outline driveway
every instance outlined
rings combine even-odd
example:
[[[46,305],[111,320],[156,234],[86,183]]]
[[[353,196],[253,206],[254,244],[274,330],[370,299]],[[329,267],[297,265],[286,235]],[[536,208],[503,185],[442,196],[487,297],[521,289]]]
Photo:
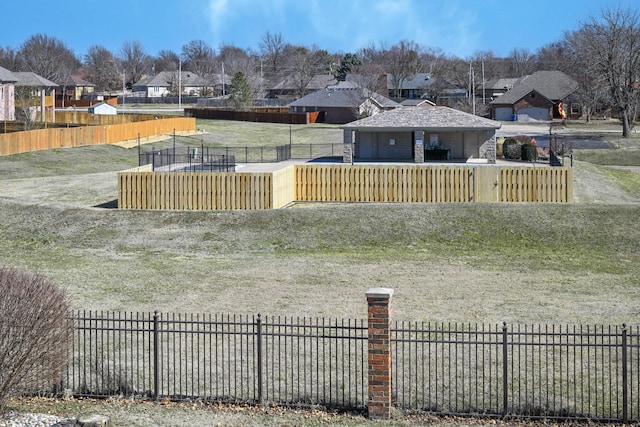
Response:
[[[549,139],[550,126],[549,122],[527,122],[523,123],[517,122],[502,122],[502,127],[495,132],[498,137],[509,137],[519,135],[527,135],[535,138],[537,146],[544,148],[549,148]],[[561,129],[553,129],[553,133],[557,136],[558,140],[562,142],[570,143],[573,149],[608,149],[610,146],[603,136],[595,136],[592,134],[600,134],[604,132],[597,130],[592,130],[586,135]]]

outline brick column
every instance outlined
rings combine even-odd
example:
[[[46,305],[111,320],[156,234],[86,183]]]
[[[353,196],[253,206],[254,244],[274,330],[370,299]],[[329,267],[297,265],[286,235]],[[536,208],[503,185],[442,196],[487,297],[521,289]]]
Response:
[[[414,158],[415,163],[424,163],[424,131],[414,131],[414,154],[415,160]]]
[[[347,163],[349,164],[353,163],[354,158],[353,147],[353,131],[349,129],[343,129],[343,163]]]
[[[368,305],[368,414],[371,419],[389,419],[391,415],[392,400],[391,391],[392,380],[391,375],[391,300],[394,290],[386,288],[372,288],[366,294]]]

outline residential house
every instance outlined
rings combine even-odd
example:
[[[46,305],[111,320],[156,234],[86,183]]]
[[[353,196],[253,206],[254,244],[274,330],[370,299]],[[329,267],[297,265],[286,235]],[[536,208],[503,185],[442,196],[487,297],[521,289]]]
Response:
[[[492,79],[484,82],[483,85],[481,81],[476,88],[476,96],[484,96],[487,100],[491,101],[498,97],[502,95],[513,88],[522,78],[498,78],[496,79]]]
[[[77,76],[70,75],[58,83],[61,88],[60,93],[58,97],[63,101],[77,101],[89,96],[95,91],[95,85]]]
[[[0,66],[0,120],[5,121],[11,121],[15,120],[15,84],[18,79],[12,72]]]
[[[339,82],[338,84],[318,90],[289,104],[290,112],[295,113],[313,112],[318,111],[323,112],[320,120],[326,123],[343,124],[365,117],[375,115],[382,111],[399,107],[399,104],[379,94],[360,87],[350,82]]]
[[[389,99],[418,99],[426,97],[428,90],[432,83],[432,75],[429,73],[417,73],[397,83],[397,80],[393,74],[387,74],[387,86]],[[399,88],[395,87],[399,85]]]
[[[433,102],[426,99],[407,99],[400,102],[400,105],[407,107],[429,107],[437,105]]]
[[[182,86],[182,95],[195,96],[202,96],[209,90],[209,86],[204,79],[192,72],[188,71],[163,71],[155,75],[145,77],[132,85],[133,93],[129,96],[136,97],[149,97],[153,98],[169,96],[173,95],[177,97],[178,86]]]
[[[293,76],[289,76],[271,88],[267,88],[267,98],[289,98],[294,99],[300,96],[300,85]],[[311,93],[334,85],[338,83],[337,79],[332,75],[324,74],[320,74],[314,76],[306,85],[301,96],[305,96]]]
[[[40,113],[39,120],[45,122],[47,117],[50,117],[50,121],[55,122],[55,92],[59,85],[32,72],[13,72],[17,79],[15,86],[15,93],[16,119],[24,121],[35,121],[38,117],[38,112]]]
[[[535,120],[548,121],[554,118],[561,118],[563,111],[571,111],[571,95],[578,90],[578,83],[571,77],[560,71],[539,71],[522,78],[509,90],[489,103],[491,110],[491,117],[496,120],[516,120],[520,121]]]
[[[447,107],[435,106],[428,108],[402,107],[349,123],[342,126],[344,131],[343,144],[343,161],[348,164],[355,160],[366,161],[380,160],[422,163],[426,160],[445,160],[463,162],[472,161],[483,161],[487,163],[495,163],[496,155],[496,130],[501,127],[501,123]]]

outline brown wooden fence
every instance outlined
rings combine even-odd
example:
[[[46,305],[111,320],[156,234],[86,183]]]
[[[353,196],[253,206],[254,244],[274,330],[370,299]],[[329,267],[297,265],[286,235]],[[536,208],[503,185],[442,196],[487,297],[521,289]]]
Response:
[[[121,172],[118,177],[118,207],[126,209],[196,210],[240,210],[273,209],[271,200],[273,177],[272,173],[254,173],[160,172]]]
[[[85,111],[58,111],[56,113],[56,123],[65,123],[85,125],[111,125],[127,123],[154,121],[160,119],[170,119],[180,117],[172,115],[152,114],[130,113],[113,115],[95,114],[91,114]]]
[[[184,173],[123,171],[118,175],[119,208],[128,209],[230,210],[239,209],[277,209],[296,201],[327,202],[390,202],[413,203],[436,202],[573,202],[572,170],[568,168],[544,168],[497,166],[407,166],[293,165],[273,173],[208,173],[204,172]]]
[[[224,110],[209,108],[187,108],[185,111],[185,116],[203,119],[220,120],[228,120],[243,121],[276,123],[293,124],[309,124],[318,122],[322,116],[320,112],[295,113],[283,112],[261,111],[246,111]]]
[[[196,122],[194,118],[172,117],[166,118],[134,122],[130,123],[92,126],[46,129],[0,134],[0,155],[9,155],[41,150],[75,147],[102,144],[111,144],[124,141],[133,140],[139,137],[144,138],[176,132],[191,132],[196,130]]]

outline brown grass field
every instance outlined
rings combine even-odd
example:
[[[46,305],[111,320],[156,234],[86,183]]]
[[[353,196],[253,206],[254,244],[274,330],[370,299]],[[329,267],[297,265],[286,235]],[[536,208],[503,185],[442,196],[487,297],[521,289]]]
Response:
[[[0,265],[39,272],[67,288],[76,309],[280,315],[307,317],[362,318],[366,315],[365,290],[375,286],[395,289],[393,307],[396,320],[488,323],[637,324],[640,313],[640,172],[640,152],[637,140],[617,141],[607,150],[575,150],[574,174],[575,204],[545,204],[301,204],[278,211],[212,212],[123,211],[95,206],[108,205],[117,197],[116,171],[137,165],[136,149],[100,146],[0,157]],[[260,138],[240,139],[247,124],[199,122],[211,140],[220,139],[232,144],[276,145],[289,136],[289,126],[250,128]],[[292,132],[303,143],[334,142],[341,131],[335,127],[295,128]]]

